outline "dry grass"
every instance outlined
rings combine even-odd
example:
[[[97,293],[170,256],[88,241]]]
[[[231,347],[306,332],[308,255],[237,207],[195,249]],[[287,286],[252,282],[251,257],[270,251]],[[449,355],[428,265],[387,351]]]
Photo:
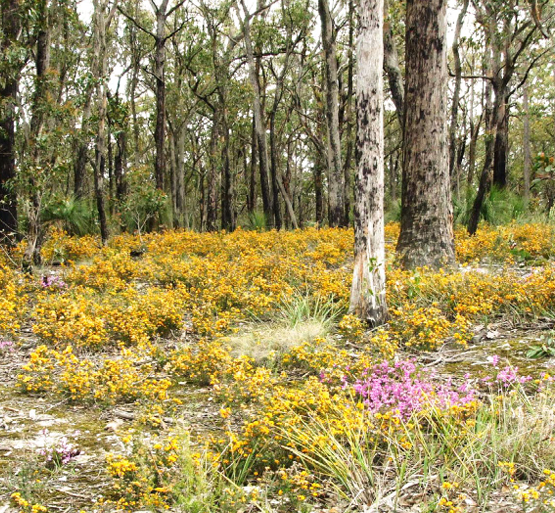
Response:
[[[329,332],[327,323],[314,319],[310,319],[291,326],[286,326],[278,324],[271,326],[263,326],[257,325],[244,329],[238,334],[227,338],[226,342],[231,348],[232,355],[236,357],[245,355],[251,357],[258,363],[266,361],[286,352],[295,347],[307,342],[311,342],[318,338],[325,338]]]

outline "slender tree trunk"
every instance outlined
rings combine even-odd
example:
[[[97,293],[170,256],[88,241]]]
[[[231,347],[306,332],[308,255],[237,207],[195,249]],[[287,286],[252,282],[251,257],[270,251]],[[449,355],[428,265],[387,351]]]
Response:
[[[104,178],[106,162],[106,128],[107,94],[105,80],[107,73],[106,25],[105,10],[105,4],[100,0],[94,0],[95,45],[93,61],[97,63],[95,75],[99,78],[96,89],[98,102],[98,123],[95,158],[95,164],[93,168],[94,188],[99,220],[102,243],[107,244],[109,233],[104,198]]]
[[[387,76],[391,95],[396,111],[397,117],[402,131],[403,129],[404,101],[404,83],[403,78],[399,64],[398,52],[395,41],[392,27],[389,15],[389,0],[384,0],[384,9],[386,20],[384,24],[384,70]]]
[[[468,187],[472,187],[476,162],[476,148],[482,116],[477,124],[474,120],[475,114],[474,108],[475,102],[475,96],[474,83],[472,80],[470,92],[470,108],[469,119],[470,131],[469,154],[467,182]],[[472,58],[472,72],[474,69],[474,55]]]
[[[355,246],[354,269],[349,310],[372,326],[376,326],[385,323],[388,316],[385,293],[385,254],[383,205],[384,201],[384,143],[383,108],[383,2],[379,0],[360,0],[360,23],[357,48],[358,65],[357,84],[357,107],[358,119],[357,142],[357,170],[355,196]]]
[[[184,167],[185,161],[185,144],[186,132],[185,127],[180,127],[176,135],[177,139],[176,143],[175,162],[175,215],[178,227],[184,227],[185,203],[185,171]]]
[[[251,17],[243,0],[241,0],[245,14],[243,24],[245,45],[249,72],[249,79],[253,92],[253,105],[254,127],[257,140],[260,173],[261,193],[262,191],[264,213],[266,218],[266,222],[271,226],[273,225],[274,215],[273,203],[268,184],[269,169],[267,143],[266,138],[266,130],[262,108],[260,87],[257,74],[252,45],[250,27]]]
[[[116,138],[116,154],[114,160],[114,172],[116,187],[116,199],[119,205],[122,201],[126,193],[125,174],[127,154],[127,133],[123,126],[119,128]]]
[[[354,45],[355,19],[355,13],[354,0],[349,0],[349,51],[348,56],[349,60],[348,65],[346,110],[345,122],[346,126],[345,131],[346,146],[345,153],[345,159],[343,167],[344,181],[344,213],[343,226],[348,226],[350,222],[351,201],[350,200],[352,193],[352,174],[354,146],[354,138],[353,129],[356,122],[353,108],[354,94],[354,82],[353,78],[355,62],[353,49]]]
[[[217,217],[217,207],[218,199],[217,195],[218,189],[218,177],[219,159],[217,153],[220,135],[220,113],[217,106],[213,114],[213,122],[210,143],[210,160],[207,181],[208,179],[208,197],[206,227],[207,231],[216,231],[217,229],[216,223]]]
[[[321,156],[317,156],[314,163],[313,172],[314,179],[315,205],[315,221],[318,227],[321,227],[323,222],[323,164]]]
[[[484,161],[480,178],[479,187],[471,212],[467,229],[470,235],[475,234],[479,223],[482,206],[485,198],[491,188],[492,178],[492,165],[494,157],[494,148],[495,134],[497,125],[495,117],[498,106],[497,102],[492,100],[493,85],[491,80],[487,80],[485,88],[485,154]],[[486,44],[486,56],[484,60],[484,71],[486,75],[493,73],[493,64],[488,46]],[[494,97],[498,100],[498,94]]]
[[[452,211],[448,156],[447,104],[446,13],[447,0],[407,0],[405,127],[404,134],[401,230],[397,248],[402,264],[406,269],[427,266],[435,268],[454,264],[454,240],[452,224]]]
[[[325,56],[326,86],[326,115],[328,134],[329,167],[328,196],[329,209],[328,214],[328,222],[331,227],[344,225],[344,185],[339,124],[339,90],[336,43],[336,36],[328,0],[318,0],[318,6],[322,28],[322,40]]]
[[[251,154],[250,171],[249,190],[248,199],[247,210],[251,215],[254,211],[256,206],[256,178],[257,156],[256,135],[254,127],[254,118],[253,120],[251,142]]]
[[[0,101],[2,105],[0,112],[0,244],[15,242],[15,235],[18,229],[17,214],[17,197],[13,182],[15,175],[15,124],[19,71],[6,66],[7,70],[2,70],[0,90]],[[9,0],[3,4],[2,21],[1,48],[3,56],[12,51],[12,46],[16,44],[20,33],[20,0]]]
[[[30,173],[28,178],[29,190],[31,200],[28,215],[28,226],[27,246],[22,259],[22,269],[30,273],[33,263],[40,264],[40,251],[42,236],[40,217],[42,200],[40,186],[36,181],[35,171],[40,165],[40,155],[39,140],[45,121],[45,111],[44,104],[48,94],[48,71],[50,67],[50,22],[46,0],[41,0],[38,4],[38,11],[41,25],[37,36],[35,64],[36,72],[29,140],[30,152]]]
[[[224,116],[223,135],[224,142],[222,150],[223,178],[222,205],[222,229],[229,231],[233,231],[235,228],[235,218],[233,210],[233,198],[234,194],[233,181],[230,165],[230,147],[230,142],[229,129],[227,125],[227,121]]]
[[[166,16],[165,7],[168,1],[165,1],[157,14],[154,62],[154,70],[156,85],[156,112],[155,137],[156,154],[155,159],[155,173],[156,187],[161,190],[164,190],[165,171],[165,154],[164,150],[165,142],[165,30]]]
[[[133,68],[130,84],[130,102],[133,126],[133,161],[135,168],[138,168],[140,161],[140,132],[136,104],[136,90],[138,83],[138,69],[139,63],[135,62]]]
[[[279,197],[280,188],[278,184],[279,177],[278,158],[277,152],[278,154],[276,139],[276,131],[275,120],[277,111],[279,104],[278,92],[276,90],[273,107],[270,116],[270,134],[271,178],[272,186],[274,221],[274,227],[279,230],[282,226],[282,218]],[[276,88],[280,87],[279,83]]]
[[[524,113],[523,142],[524,154],[523,177],[523,197],[527,205],[530,197],[530,182],[532,165],[530,135],[530,118],[529,105],[528,86],[525,85],[523,93],[523,109]]]
[[[505,88],[495,91],[499,97],[497,117],[497,125],[494,148],[494,172],[493,181],[496,186],[500,188],[505,188],[507,184],[508,139],[508,124],[509,116],[508,94]]]
[[[455,78],[454,89],[451,111],[451,118],[449,132],[449,170],[453,183],[456,183],[453,179],[455,175],[456,145],[457,123],[461,84],[462,80],[462,66],[459,45],[462,28],[469,4],[469,0],[464,0],[462,8],[457,19],[452,49],[453,53]]]

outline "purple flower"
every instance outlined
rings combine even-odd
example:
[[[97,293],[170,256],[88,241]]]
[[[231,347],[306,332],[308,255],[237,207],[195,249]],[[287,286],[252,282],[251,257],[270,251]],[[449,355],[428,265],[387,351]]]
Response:
[[[41,282],[41,286],[46,289],[47,288],[63,290],[63,289],[67,288],[67,284],[57,275],[53,275],[51,276],[43,276]]]
[[[492,366],[497,367],[497,366],[499,362],[499,356],[497,355],[493,355],[491,358],[491,362]]]
[[[518,376],[518,367],[513,367],[507,366],[497,374],[496,382],[506,388],[514,384],[518,383],[522,384],[527,382],[531,380],[531,376]]]
[[[65,465],[81,453],[80,450],[72,445],[65,436],[56,441],[57,444],[46,446],[38,452],[45,457],[45,462],[48,467],[59,467]],[[45,438],[45,442],[47,442],[49,431],[45,428],[42,433]]]
[[[0,351],[8,349],[9,350],[13,349],[14,345],[14,344],[12,341],[8,340],[0,340]]]
[[[362,399],[366,407],[374,413],[395,411],[396,415],[404,419],[408,418],[412,413],[428,407],[438,407],[444,409],[456,405],[466,404],[475,398],[475,390],[471,388],[468,379],[458,388],[450,381],[446,383],[435,382],[433,373],[425,370],[418,369],[414,361],[408,360],[396,362],[392,367],[387,361],[369,368],[366,376],[358,380],[352,385],[354,390]]]

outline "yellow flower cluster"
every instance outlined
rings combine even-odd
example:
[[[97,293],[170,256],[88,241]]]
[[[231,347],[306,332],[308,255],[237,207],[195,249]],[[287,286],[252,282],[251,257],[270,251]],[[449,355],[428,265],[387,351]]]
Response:
[[[521,224],[513,223],[506,226],[493,227],[486,225],[481,225],[474,236],[470,236],[465,229],[459,228],[455,233],[456,252],[458,260],[462,262],[467,262],[485,259],[500,261],[513,262],[520,259],[535,261],[550,260],[555,252],[555,226],[540,224]]]
[[[150,509],[163,510],[168,509],[173,502],[181,493],[180,488],[187,481],[194,481],[192,476],[201,472],[203,463],[200,457],[196,457],[190,452],[188,438],[171,433],[167,436],[146,440],[129,436],[125,437],[124,441],[130,450],[128,455],[120,455],[108,454],[106,458],[108,474],[114,479],[112,485],[108,492],[108,496],[103,502],[111,511],[115,510],[132,511],[139,509]]]
[[[513,489],[518,498],[523,504],[525,510],[536,511],[555,512],[555,472],[545,468],[544,473],[544,479],[540,481],[538,485],[525,488],[517,484],[513,485]]]
[[[100,239],[98,237],[88,236],[81,237],[71,236],[63,230],[57,227],[51,227],[48,237],[44,245],[41,249],[41,256],[45,262],[51,262],[56,260],[63,261],[73,261],[90,258],[94,255],[98,253],[101,247]]]
[[[428,350],[437,349],[448,337],[453,336],[457,342],[464,344],[470,337],[468,322],[460,315],[455,316],[454,321],[450,321],[437,306],[422,307],[418,308],[414,304],[406,303],[404,308],[397,309],[392,308],[390,312],[392,316],[392,331],[406,347]]]
[[[23,292],[23,288],[18,282],[17,275],[6,265],[0,263],[0,335],[5,334],[15,334],[19,328],[26,309],[26,299]]]
[[[95,362],[75,355],[72,346],[68,346],[62,351],[50,349],[43,345],[38,347],[31,355],[29,363],[23,366],[22,372],[18,377],[19,386],[26,392],[35,393],[55,391],[75,401],[111,404],[124,401],[133,401],[138,399],[146,401],[163,402],[168,399],[167,392],[172,383],[167,379],[157,379],[148,377],[153,373],[152,363],[142,363],[149,356],[145,350],[134,350],[122,348],[118,357],[105,359]]]
[[[56,346],[69,343],[90,348],[98,348],[111,342],[120,341],[133,345],[144,343],[156,335],[163,336],[181,327],[183,314],[183,295],[179,290],[150,288],[143,292],[136,290],[134,286],[129,286],[117,294],[94,294],[90,288],[76,287],[64,293],[45,291],[41,292],[33,312],[34,320],[33,331],[43,339]]]
[[[11,495],[11,499],[14,504],[20,508],[20,513],[47,513],[48,509],[41,505],[36,503],[32,505],[27,499],[23,498],[20,492],[16,492]]]

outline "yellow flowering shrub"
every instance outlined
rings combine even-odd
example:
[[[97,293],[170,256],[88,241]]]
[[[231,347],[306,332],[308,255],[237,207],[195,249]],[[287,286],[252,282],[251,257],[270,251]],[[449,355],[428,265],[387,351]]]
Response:
[[[33,504],[24,498],[20,492],[16,492],[11,495],[11,501],[19,508],[22,513],[48,513],[48,508],[40,504],[36,503]]]
[[[26,310],[26,299],[23,288],[18,282],[17,275],[6,265],[0,264],[0,335],[5,334],[15,334],[18,330],[24,317]]]
[[[142,293],[132,286],[119,290],[118,294],[95,294],[91,289],[78,286],[62,294],[45,291],[41,292],[33,313],[35,320],[33,331],[42,339],[56,346],[70,343],[76,346],[84,346],[90,348],[98,348],[111,342],[120,341],[134,345],[144,342],[157,335],[162,336],[168,335],[173,330],[177,330],[182,326],[184,297],[180,290],[150,288]]]
[[[143,351],[134,351],[125,348],[121,349],[118,357],[108,358],[97,361],[93,361],[74,354],[72,346],[68,345],[62,352],[43,346],[38,347],[31,355],[29,363],[22,367],[22,372],[18,377],[18,383],[22,390],[32,393],[56,392],[67,397],[73,401],[113,404],[118,402],[139,400],[159,402],[165,402],[168,398],[167,392],[172,383],[167,379],[150,378],[153,373],[152,363],[141,363],[148,354]]]
[[[166,365],[166,369],[175,374],[194,383],[202,385],[212,384],[218,381],[225,370],[229,368],[233,360],[231,356],[228,348],[218,341],[210,342],[203,339],[195,346],[189,345],[176,351],[171,354]]]
[[[364,388],[369,370],[385,362],[396,369],[398,349],[435,350],[448,339],[464,344],[470,339],[473,325],[495,316],[522,320],[555,313],[555,268],[549,260],[553,251],[553,228],[544,226],[481,227],[475,238],[456,232],[457,257],[464,265],[454,269],[405,271],[396,267],[393,255],[399,224],[386,226],[387,270],[387,298],[391,316],[388,324],[372,331],[357,318],[347,314],[352,268],[353,231],[345,229],[310,229],[285,232],[196,233],[180,231],[146,234],[140,238],[127,233],[114,238],[102,249],[95,238],[78,239],[53,231],[44,249],[45,258],[73,259],[63,269],[64,287],[40,286],[4,264],[0,267],[0,333],[13,333],[25,322],[44,344],[34,348],[18,379],[20,390],[35,394],[55,393],[74,402],[107,404],[140,402],[136,420],[162,430],[170,407],[177,402],[170,394],[186,383],[204,386],[201,395],[209,395],[215,418],[206,455],[189,452],[182,439],[171,435],[131,444],[124,454],[111,456],[107,463],[113,485],[105,505],[110,510],[167,509],[183,499],[184,476],[207,470],[214,475],[223,474],[231,512],[247,501],[267,500],[260,492],[263,486],[280,496],[287,495],[282,511],[302,510],[304,501],[329,499],[324,490],[326,473],[313,462],[327,450],[354,454],[357,442],[376,451],[378,465],[393,457],[398,468],[421,450],[425,436],[442,437],[449,427],[452,447],[461,447],[476,433],[478,401],[422,408],[408,419],[400,415],[398,405],[369,411],[370,391]],[[259,364],[249,356],[235,356],[225,339],[229,334],[255,326],[253,333],[264,323],[289,328],[306,319],[323,328],[311,342],[288,343]],[[455,487],[444,486],[439,509],[456,512],[462,501]],[[542,267],[517,268],[516,261],[541,262]],[[207,497],[205,485],[195,484],[198,496]],[[537,500],[530,488],[522,499]],[[549,474],[540,489],[550,490]],[[145,251],[135,258],[130,253],[139,248]],[[426,388],[430,401],[439,397]],[[204,503],[196,511],[212,511]],[[507,264],[490,266],[488,260]]]
[[[77,260],[90,258],[98,252],[100,248],[100,241],[98,237],[88,236],[79,237],[75,236],[71,236],[63,230],[57,227],[52,227],[49,231],[46,241],[41,249],[41,256],[47,263],[56,260]]]

